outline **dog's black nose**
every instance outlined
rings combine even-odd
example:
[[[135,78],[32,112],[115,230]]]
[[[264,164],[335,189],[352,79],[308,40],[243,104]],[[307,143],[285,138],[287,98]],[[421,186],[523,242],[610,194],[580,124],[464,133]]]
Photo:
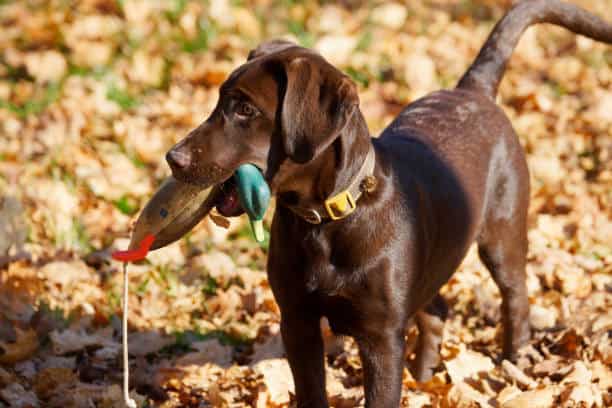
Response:
[[[188,168],[191,162],[191,157],[190,153],[183,150],[171,149],[166,155],[166,159],[171,168],[175,169],[184,169]]]

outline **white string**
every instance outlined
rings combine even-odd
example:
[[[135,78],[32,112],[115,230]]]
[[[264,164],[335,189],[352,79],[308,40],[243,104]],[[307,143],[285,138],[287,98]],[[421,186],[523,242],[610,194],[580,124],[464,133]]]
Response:
[[[124,262],[123,267],[123,306],[122,329],[123,362],[123,396],[126,406],[130,408],[137,408],[137,404],[129,395],[129,369],[128,346],[128,285],[127,262]]]

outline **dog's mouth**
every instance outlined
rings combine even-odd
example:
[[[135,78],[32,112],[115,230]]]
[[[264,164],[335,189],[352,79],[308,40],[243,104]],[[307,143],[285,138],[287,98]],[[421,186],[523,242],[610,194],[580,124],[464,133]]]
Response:
[[[216,195],[213,199],[217,210],[220,214],[226,217],[231,217],[241,215],[244,211],[240,203],[236,184],[231,172],[214,164],[197,170],[185,171],[181,169],[172,168],[173,175],[176,179],[186,183],[207,187],[213,184],[217,184],[212,180],[221,180],[225,179],[225,181],[219,184]]]
[[[232,217],[241,215],[244,211],[240,203],[238,192],[234,178],[230,177],[227,181],[223,182],[220,186],[219,198],[217,198],[216,209],[222,215],[226,217]]]

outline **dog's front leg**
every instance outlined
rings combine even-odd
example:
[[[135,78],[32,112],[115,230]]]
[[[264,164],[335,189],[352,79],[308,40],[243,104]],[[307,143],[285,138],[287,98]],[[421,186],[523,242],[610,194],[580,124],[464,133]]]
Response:
[[[297,408],[323,408],[328,407],[325,388],[324,349],[319,319],[312,316],[304,316],[304,311],[300,313],[282,313],[281,324],[281,332],[288,359],[294,379],[297,403]]]
[[[370,333],[357,339],[364,375],[364,383],[366,402],[365,407],[370,408],[395,408],[399,407],[401,395],[402,374],[404,362],[403,356],[405,347],[404,332],[403,328],[394,328]]]

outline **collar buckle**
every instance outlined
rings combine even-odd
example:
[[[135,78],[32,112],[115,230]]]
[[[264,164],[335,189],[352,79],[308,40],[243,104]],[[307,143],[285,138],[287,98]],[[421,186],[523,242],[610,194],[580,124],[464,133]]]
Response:
[[[343,191],[324,201],[323,205],[319,204],[309,208],[296,205],[285,205],[288,209],[308,223],[316,225],[321,224],[325,220],[331,219],[333,221],[343,219],[355,211],[357,201],[362,195],[362,193],[372,193],[376,188],[376,179],[373,174],[375,170],[376,161],[374,148],[371,145],[360,170],[346,190]]]
[[[328,214],[332,220],[338,220],[346,217],[352,213],[356,208],[356,201],[348,189],[324,201],[325,208]]]

